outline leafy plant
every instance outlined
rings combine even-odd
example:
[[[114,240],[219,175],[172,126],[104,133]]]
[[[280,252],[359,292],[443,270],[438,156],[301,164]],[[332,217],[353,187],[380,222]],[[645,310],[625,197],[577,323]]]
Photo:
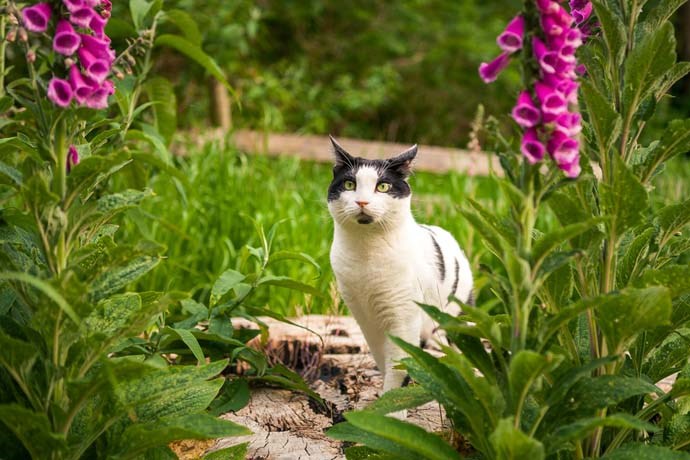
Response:
[[[166,92],[152,90],[148,102],[141,100],[146,88],[156,86],[148,79],[153,45],[184,47],[186,54],[213,70],[213,61],[199,49],[171,36],[165,39],[155,32],[166,14],[161,10],[162,2],[130,1],[131,23],[116,21],[135,32],[125,49],[116,58],[103,27],[110,13],[110,1],[74,10],[72,3],[57,1],[25,6],[9,1],[0,2],[0,103],[4,114],[0,120],[0,180],[3,206],[0,215],[0,345],[4,350],[0,358],[0,445],[8,458],[150,458],[169,458],[172,454],[166,444],[177,439],[201,439],[248,434],[248,429],[205,412],[225,382],[219,375],[229,363],[225,358],[207,364],[204,358],[195,366],[172,366],[130,343],[153,329],[168,307],[181,299],[175,292],[121,292],[160,263],[164,248],[149,240],[117,244],[118,216],[152,195],[151,190],[111,189],[113,176],[128,168],[145,164],[176,174],[166,163],[166,149],[161,132],[164,117],[153,108],[163,102],[155,97]],[[116,103],[110,108],[108,95],[113,90]],[[92,66],[95,58],[102,67],[98,74]],[[111,76],[121,77],[115,90]],[[186,330],[179,337],[190,339]]]
[[[673,30],[667,19],[684,2],[592,2],[601,32],[589,38],[580,55],[587,68],[580,99],[585,111],[580,179],[564,181],[556,171],[543,172],[520,157],[516,146],[493,131],[493,146],[500,156],[506,178],[493,178],[511,206],[508,213],[496,215],[474,201],[462,213],[479,234],[499,265],[485,269],[498,304],[462,305],[464,315],[452,318],[431,305],[421,307],[441,325],[453,347],[444,347],[445,356],[439,359],[413,345],[394,339],[410,356],[401,362],[420,387],[404,388],[381,399],[387,412],[412,407],[433,397],[442,404],[456,431],[472,445],[474,458],[517,459],[567,458],[656,459],[690,458],[689,408],[690,376],[688,324],[690,320],[690,269],[688,265],[690,204],[688,200],[654,209],[650,206],[651,182],[669,159],[688,150],[689,120],[671,121],[662,137],[645,146],[638,143],[657,103],[663,98],[672,84],[690,71],[688,63],[676,63]],[[373,415],[377,407],[345,416],[349,421],[330,430],[333,437],[363,443],[370,449],[354,448],[348,452],[348,458],[434,458],[408,442],[410,426],[403,422]],[[536,226],[538,215],[553,212],[562,227],[544,232]],[[525,1],[527,24],[537,24],[533,2]],[[655,384],[677,373],[673,386],[668,392]],[[531,56],[525,53],[526,81],[530,81]],[[601,169],[596,175],[591,164]]]

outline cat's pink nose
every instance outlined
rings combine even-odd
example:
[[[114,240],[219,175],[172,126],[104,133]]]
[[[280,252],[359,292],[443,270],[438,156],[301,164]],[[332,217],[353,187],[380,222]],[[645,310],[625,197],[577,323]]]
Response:
[[[367,201],[355,201],[357,205],[361,208],[362,208],[369,204],[369,202]]]

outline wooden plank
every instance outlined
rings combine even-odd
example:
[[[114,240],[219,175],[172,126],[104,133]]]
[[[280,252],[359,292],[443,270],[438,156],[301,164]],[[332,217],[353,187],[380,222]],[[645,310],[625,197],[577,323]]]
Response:
[[[230,134],[222,130],[210,130],[193,136],[200,145],[209,141],[228,141],[243,151],[271,156],[295,156],[301,159],[330,164],[333,160],[331,145],[328,136],[268,133],[246,130],[240,130]],[[487,176],[491,168],[498,176],[503,174],[496,157],[484,153],[465,150],[425,145],[420,145],[415,165],[415,170],[439,173],[454,171],[471,176]],[[410,147],[410,145],[386,142],[370,141],[344,137],[337,140],[353,155],[373,159],[388,158],[400,153]]]

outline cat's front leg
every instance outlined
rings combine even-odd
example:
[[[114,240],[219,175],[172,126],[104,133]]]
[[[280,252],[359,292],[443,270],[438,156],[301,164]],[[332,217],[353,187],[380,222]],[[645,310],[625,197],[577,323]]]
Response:
[[[384,346],[384,352],[385,366],[383,370],[384,376],[383,389],[384,393],[392,389],[401,387],[407,377],[407,371],[396,368],[401,360],[408,355],[387,337]],[[389,336],[397,337],[407,342],[415,345],[419,344],[422,324],[422,319],[418,307],[412,306],[409,311],[396,317],[387,332]],[[408,416],[406,410],[388,414],[399,419],[404,419]]]

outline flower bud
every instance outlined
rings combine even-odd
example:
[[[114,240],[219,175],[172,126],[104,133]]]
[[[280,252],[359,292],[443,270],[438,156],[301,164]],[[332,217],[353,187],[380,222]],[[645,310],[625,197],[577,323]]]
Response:
[[[18,19],[17,18],[14,14],[10,14],[8,17],[8,20],[9,24],[14,25],[18,25],[19,23]]]
[[[18,30],[18,36],[20,41],[23,42],[28,42],[28,34],[26,29],[22,27],[21,26]]]
[[[13,42],[16,40],[17,34],[17,29],[16,27],[12,27],[8,32],[6,36],[6,40],[9,42]]]
[[[36,61],[36,54],[34,50],[29,50],[26,55],[26,58],[28,62],[33,63]]]
[[[73,58],[69,57],[65,59],[64,62],[65,67],[70,68],[74,65],[75,61]]]

